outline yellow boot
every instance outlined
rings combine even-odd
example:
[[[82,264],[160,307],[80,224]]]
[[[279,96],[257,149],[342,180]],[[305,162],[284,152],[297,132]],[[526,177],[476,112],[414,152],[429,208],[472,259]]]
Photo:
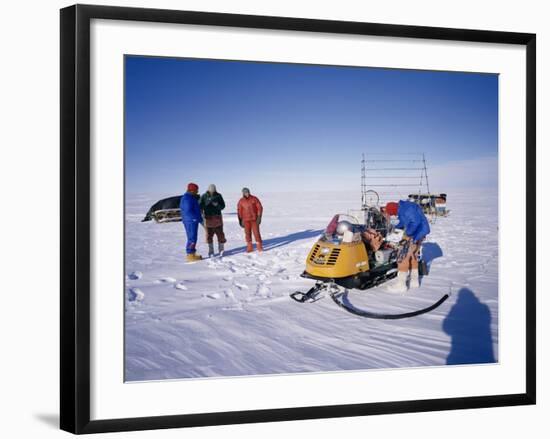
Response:
[[[194,253],[190,254],[187,254],[187,261],[189,262],[193,262],[198,261],[202,259],[202,256],[198,254]]]

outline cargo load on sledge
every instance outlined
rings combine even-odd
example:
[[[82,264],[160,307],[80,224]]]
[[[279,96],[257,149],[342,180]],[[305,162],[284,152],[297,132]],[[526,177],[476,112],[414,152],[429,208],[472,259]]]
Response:
[[[414,202],[420,205],[426,215],[447,216],[450,212],[447,208],[447,194],[445,193],[434,194],[424,193],[417,194],[408,194],[408,200]]]
[[[181,221],[180,201],[182,196],[178,195],[162,199],[153,204],[148,211],[142,221],[143,222],[154,220],[155,222],[160,223],[174,222]]]

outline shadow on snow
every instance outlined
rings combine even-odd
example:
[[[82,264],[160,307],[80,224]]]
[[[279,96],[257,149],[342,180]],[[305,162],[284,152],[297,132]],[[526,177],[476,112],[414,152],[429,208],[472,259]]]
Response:
[[[490,327],[491,321],[491,316],[489,307],[481,302],[469,288],[461,288],[458,293],[458,298],[448,314],[442,324],[443,329],[451,338],[451,349],[447,358],[447,365],[467,364],[492,363],[496,361],[493,350],[493,344]]]
[[[432,242],[426,242],[422,244],[422,258],[426,263],[429,274],[432,262],[435,259],[443,256],[443,252],[441,248],[438,243]]]
[[[293,233],[283,236],[276,237],[263,240],[263,245],[264,251],[268,251],[279,247],[284,246],[296,241],[316,237],[322,233],[322,229],[315,230],[311,229]],[[231,256],[237,254],[242,253],[246,251],[246,246],[239,247],[227,250],[224,254],[224,257]]]

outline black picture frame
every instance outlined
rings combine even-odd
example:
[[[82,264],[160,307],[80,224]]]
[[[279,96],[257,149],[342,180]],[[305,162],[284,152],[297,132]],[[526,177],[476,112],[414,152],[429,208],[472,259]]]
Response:
[[[432,411],[535,404],[536,398],[536,238],[535,234],[536,178],[535,170],[536,152],[536,34],[353,22],[168,10],[102,6],[76,5],[60,10],[60,72],[61,108],[60,112],[61,134],[61,250],[60,395],[60,428],[76,434],[152,429],[312,419],[317,418],[359,416],[379,414]],[[115,419],[90,420],[90,155],[90,23],[92,19],[122,20],[314,32],[509,44],[526,46],[526,159],[527,165],[526,226],[526,358],[525,393],[438,399],[292,408]]]

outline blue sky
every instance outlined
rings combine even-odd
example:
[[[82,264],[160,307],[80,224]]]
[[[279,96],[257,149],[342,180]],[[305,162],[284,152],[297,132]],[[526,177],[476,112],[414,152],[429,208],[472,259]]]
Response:
[[[438,190],[445,191],[447,187],[496,185],[498,145],[498,75],[363,68],[127,56],[125,62],[125,130],[126,190],[130,193],[146,192],[170,195],[183,192],[188,181],[195,181],[204,191],[209,183],[216,183],[223,193],[237,191],[243,186],[249,186],[256,192],[285,192],[295,190],[340,190],[359,186],[361,153],[382,153],[398,159],[409,153],[425,153]],[[444,172],[448,168],[459,172]]]

